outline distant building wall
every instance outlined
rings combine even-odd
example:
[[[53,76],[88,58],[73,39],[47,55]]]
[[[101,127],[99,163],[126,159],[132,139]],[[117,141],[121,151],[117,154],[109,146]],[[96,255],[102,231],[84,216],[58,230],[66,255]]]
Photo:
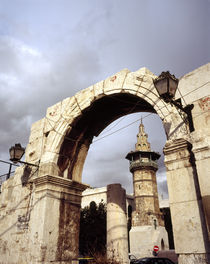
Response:
[[[96,204],[100,204],[98,203],[103,202],[105,204],[107,204],[107,187],[102,187],[100,188],[89,188],[84,191],[83,191],[82,195],[82,199],[81,206],[83,208],[87,206],[89,206],[90,202],[94,201]]]
[[[97,205],[98,204],[101,202],[105,203],[106,205],[107,201],[107,187],[102,187],[98,188],[89,188],[82,192],[82,202],[81,207],[84,208],[85,206],[89,206],[90,202],[93,201],[95,201]],[[129,204],[133,209],[134,203],[134,199],[132,194],[126,194],[126,203],[127,211]],[[164,208],[169,208],[169,202],[168,198],[163,200],[160,195],[159,198],[159,206],[161,209]]]

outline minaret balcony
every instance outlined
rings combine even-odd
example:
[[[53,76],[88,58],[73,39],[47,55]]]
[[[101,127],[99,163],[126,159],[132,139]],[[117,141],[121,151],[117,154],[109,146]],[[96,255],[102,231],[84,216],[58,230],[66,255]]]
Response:
[[[129,167],[131,172],[135,171],[133,170],[142,169],[148,167],[149,167],[154,170],[156,171],[158,169],[158,165],[156,161],[151,160],[145,161],[137,160],[135,161],[130,161],[130,167]]]

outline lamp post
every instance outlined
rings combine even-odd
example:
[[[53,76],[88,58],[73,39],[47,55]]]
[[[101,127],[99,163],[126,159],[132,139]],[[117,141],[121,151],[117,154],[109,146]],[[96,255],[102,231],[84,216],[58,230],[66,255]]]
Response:
[[[25,148],[22,147],[20,143],[17,144],[14,145],[16,146],[12,146],[9,150],[10,156],[10,160],[13,162],[9,162],[2,160],[0,160],[0,162],[4,163],[9,165],[9,169],[8,173],[1,175],[0,176],[0,188],[2,183],[4,180],[5,182],[5,177],[2,181],[3,177],[7,176],[6,177],[6,180],[10,178],[10,177],[12,166],[20,166],[16,163],[21,163],[26,165],[29,166],[34,166],[38,168],[40,166],[38,165],[26,162],[21,161],[21,159],[23,156],[25,152]],[[1,189],[0,191],[1,193]]]
[[[25,152],[25,148],[21,147],[21,144],[19,143],[17,144],[14,145],[16,146],[12,146],[9,150],[10,155],[10,159],[13,163],[17,164],[15,163],[18,163],[23,156]]]
[[[6,180],[10,178],[10,177],[12,166],[16,166],[18,167],[17,163],[21,161],[20,160],[24,154],[25,150],[25,149],[21,147],[21,144],[17,143],[19,144],[15,144],[15,147],[11,147],[9,151],[10,153],[10,159],[12,162],[13,163],[2,160],[0,160],[0,162],[4,163],[9,165],[9,170],[7,174],[1,175],[0,176],[1,177],[7,175],[6,178]]]
[[[20,143],[16,144],[14,145],[16,146],[12,146],[9,150],[10,155],[10,159],[14,164],[19,163],[25,164],[31,166],[39,167],[39,165],[34,164],[26,162],[24,162],[20,160],[23,156],[25,152],[25,148],[22,147]]]
[[[183,113],[187,114],[187,121],[189,125],[190,132],[194,131],[194,127],[193,122],[191,110],[193,109],[194,105],[192,104],[183,107],[181,102],[181,98],[177,99],[178,100],[173,100],[174,97],[177,89],[179,80],[173,75],[168,71],[164,72],[162,72],[157,78],[153,80],[154,85],[161,99],[162,98],[166,103],[170,103],[173,105]],[[186,122],[186,118],[185,120],[181,114],[180,114],[184,121],[185,122]]]

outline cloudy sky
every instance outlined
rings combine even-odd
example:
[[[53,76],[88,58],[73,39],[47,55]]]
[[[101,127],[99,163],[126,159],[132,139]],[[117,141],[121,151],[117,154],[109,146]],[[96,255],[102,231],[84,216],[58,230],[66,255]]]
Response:
[[[125,68],[135,71],[142,67],[146,67],[157,75],[164,70],[169,70],[179,78],[189,72],[208,62],[210,57],[210,0],[77,0],[0,0],[0,159],[8,160],[8,148],[19,141],[26,147],[28,140],[30,128],[32,123],[44,117],[48,107],[65,98],[73,95],[77,92]],[[118,181],[126,188],[128,192],[132,192],[132,179],[128,169],[128,161],[124,159],[128,152],[134,149],[140,118],[145,117],[143,121],[151,143],[153,150],[161,152],[165,142],[165,137],[161,122],[158,116],[139,113],[138,114],[126,116],[111,124],[95,141],[91,146],[85,165],[83,176],[83,181],[97,187]],[[158,174],[159,190],[165,197],[167,192],[166,187],[165,173],[162,156]],[[2,175],[8,169],[1,165],[0,172]]]

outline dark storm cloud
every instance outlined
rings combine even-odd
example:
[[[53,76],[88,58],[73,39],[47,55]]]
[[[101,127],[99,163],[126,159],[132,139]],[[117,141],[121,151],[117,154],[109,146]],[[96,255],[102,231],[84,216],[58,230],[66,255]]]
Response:
[[[57,102],[76,93],[82,87],[86,87],[91,84],[89,80],[90,76],[94,80],[96,74],[100,68],[97,56],[91,49],[78,47],[77,51],[65,52],[57,56],[55,55],[53,59],[45,58],[42,54],[35,50],[30,48],[25,44],[8,37],[2,37],[0,40],[0,53],[1,57],[0,64],[0,105],[1,111],[0,120],[1,124],[0,129],[0,150],[6,154],[9,146],[17,141],[26,144],[32,122],[44,117],[47,108]]]
[[[209,16],[209,2],[205,0],[199,1],[195,0],[161,1],[151,0],[149,1],[108,1],[109,6],[101,5],[101,9],[109,10],[109,18],[103,28],[104,35],[106,35],[108,40],[111,34],[114,40],[111,46],[103,46],[99,51],[102,56],[103,52],[103,63],[108,65],[112,57],[121,68],[127,67],[131,70],[135,70],[142,66],[146,66],[152,71],[159,74],[162,69],[169,69],[178,76],[180,76],[193,70],[197,67],[202,65],[208,61],[210,56],[209,49],[209,28],[208,24]]]

